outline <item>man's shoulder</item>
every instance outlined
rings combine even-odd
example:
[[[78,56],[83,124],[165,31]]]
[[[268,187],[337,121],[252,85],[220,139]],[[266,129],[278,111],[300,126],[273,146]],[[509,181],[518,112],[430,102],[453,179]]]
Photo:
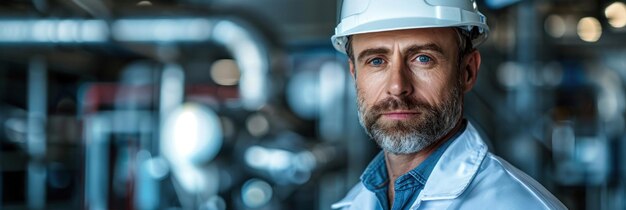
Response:
[[[528,207],[537,206],[532,209],[566,209],[561,202],[539,183],[531,177],[501,158],[491,153],[488,153],[480,167],[480,168],[471,184],[463,196],[468,201],[475,199],[483,200],[488,197],[493,199],[497,205],[501,204],[509,206],[523,206]]]

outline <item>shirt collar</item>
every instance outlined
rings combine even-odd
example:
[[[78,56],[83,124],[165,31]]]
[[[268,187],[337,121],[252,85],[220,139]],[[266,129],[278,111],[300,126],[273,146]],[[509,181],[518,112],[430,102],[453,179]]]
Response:
[[[361,181],[368,190],[375,192],[375,191],[382,190],[386,187],[389,180],[388,179],[386,166],[385,165],[384,154],[381,150],[374,158],[369,164],[361,176]]]

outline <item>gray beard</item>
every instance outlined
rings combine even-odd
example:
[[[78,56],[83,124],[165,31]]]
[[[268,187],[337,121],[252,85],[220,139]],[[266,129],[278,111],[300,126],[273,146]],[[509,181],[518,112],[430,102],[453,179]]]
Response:
[[[407,154],[416,153],[431,145],[448,133],[453,129],[460,118],[462,114],[461,93],[461,85],[459,81],[445,96],[440,106],[432,106],[426,103],[408,97],[400,98],[388,98],[376,104],[366,111],[364,98],[363,98],[359,87],[357,85],[358,100],[357,104],[358,108],[359,122],[366,132],[384,151],[396,154]],[[378,120],[382,111],[389,111],[395,109],[419,110],[421,114],[416,119],[412,119],[405,121],[399,121],[391,123],[383,123]]]

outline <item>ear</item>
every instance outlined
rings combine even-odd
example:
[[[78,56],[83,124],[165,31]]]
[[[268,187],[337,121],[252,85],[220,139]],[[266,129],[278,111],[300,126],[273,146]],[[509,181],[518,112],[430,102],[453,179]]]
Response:
[[[352,75],[352,78],[356,80],[356,72],[355,68],[354,63],[351,59],[348,59],[348,61],[351,77]]]
[[[475,50],[466,56],[463,68],[463,82],[464,92],[469,92],[473,87],[477,80],[479,69],[481,62],[481,56],[478,50]]]

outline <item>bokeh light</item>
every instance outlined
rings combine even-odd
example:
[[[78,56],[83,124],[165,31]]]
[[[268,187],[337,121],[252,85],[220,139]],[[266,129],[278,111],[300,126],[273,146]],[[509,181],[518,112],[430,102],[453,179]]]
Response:
[[[559,38],[563,37],[566,31],[566,23],[564,19],[559,15],[554,14],[547,17],[544,24],[544,27],[547,33],[551,36],[555,38]]]
[[[626,26],[626,4],[625,4],[621,2],[614,2],[605,9],[605,15],[608,20],[609,23],[612,27],[619,28]]]
[[[257,179],[250,179],[243,185],[241,195],[242,193],[242,198],[244,205],[250,208],[258,208],[263,206],[267,204],[271,200],[273,192],[272,188],[267,182]]]
[[[238,84],[240,77],[240,71],[235,60],[231,59],[221,59],[216,61],[212,64],[210,73],[212,78],[217,84],[225,86],[230,86]]]
[[[577,31],[579,36],[583,41],[590,42],[595,42],[599,40],[602,34],[602,28],[600,23],[596,18],[592,17],[585,17],[579,20],[577,27]]]

